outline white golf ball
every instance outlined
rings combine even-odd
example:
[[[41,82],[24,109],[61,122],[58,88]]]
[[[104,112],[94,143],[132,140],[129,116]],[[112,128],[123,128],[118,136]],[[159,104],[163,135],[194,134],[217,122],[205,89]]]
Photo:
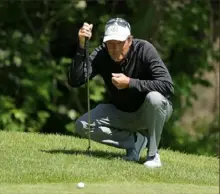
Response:
[[[78,188],[84,188],[84,186],[85,186],[83,182],[79,182],[77,185]]]

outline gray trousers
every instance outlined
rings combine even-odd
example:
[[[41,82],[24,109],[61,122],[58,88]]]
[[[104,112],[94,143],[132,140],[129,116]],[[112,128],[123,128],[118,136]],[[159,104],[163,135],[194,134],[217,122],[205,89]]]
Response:
[[[173,111],[172,107],[166,98],[158,92],[154,91],[147,94],[144,102],[140,108],[135,112],[124,112],[117,109],[114,105],[110,104],[101,104],[91,110],[90,115],[91,115],[90,136],[92,140],[97,142],[124,149],[130,149],[135,147],[134,132],[139,132],[144,136],[148,137],[148,155],[151,156],[156,155],[160,141],[163,128],[165,123],[170,117]],[[88,138],[88,112],[82,116],[76,121],[75,129],[77,134],[84,138]]]

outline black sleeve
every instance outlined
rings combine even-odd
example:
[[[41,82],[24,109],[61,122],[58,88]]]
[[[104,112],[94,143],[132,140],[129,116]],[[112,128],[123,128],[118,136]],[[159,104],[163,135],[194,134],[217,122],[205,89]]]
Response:
[[[97,55],[100,50],[100,47],[96,48],[91,54],[89,57],[89,69],[87,66],[85,56],[85,49],[78,47],[77,51],[74,57],[73,58],[72,62],[69,67],[68,74],[68,82],[70,86],[75,87],[79,87],[87,82],[87,72],[89,72],[89,78],[91,79],[97,75],[98,73],[96,65],[97,65]]]
[[[144,92],[148,93],[152,91],[156,91],[161,93],[162,94],[166,97],[173,95],[174,91],[174,89],[172,79],[169,72],[167,68],[161,59],[159,55],[153,45],[149,45],[147,44],[143,46],[143,48],[142,52],[140,52],[141,57],[144,63],[144,65],[148,65],[152,76],[152,80],[143,80],[135,79],[131,78],[129,85],[129,89],[130,88],[140,91],[138,92]]]

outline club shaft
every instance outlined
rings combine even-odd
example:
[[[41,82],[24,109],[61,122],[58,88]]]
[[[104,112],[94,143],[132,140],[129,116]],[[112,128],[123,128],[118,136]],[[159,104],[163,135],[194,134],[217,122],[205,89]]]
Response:
[[[87,112],[88,116],[88,150],[90,154],[91,142],[91,123],[90,108],[90,89],[89,85],[90,87],[89,71],[89,41],[87,38],[85,42],[86,53],[86,57],[87,73],[87,102],[88,114]]]
[[[88,130],[89,128],[88,136],[89,144],[88,148],[89,150],[91,146],[90,137],[91,133],[90,135],[91,128],[90,130],[91,125],[91,121],[90,110],[90,93],[89,82],[89,78],[86,79],[88,79],[87,82],[87,101],[88,105],[87,103],[88,109]]]

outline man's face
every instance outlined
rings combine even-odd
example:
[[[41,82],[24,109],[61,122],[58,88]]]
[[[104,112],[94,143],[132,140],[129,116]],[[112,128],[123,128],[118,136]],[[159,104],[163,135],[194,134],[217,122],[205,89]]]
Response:
[[[111,40],[107,41],[106,44],[108,51],[108,52],[110,56],[114,61],[119,62],[123,60],[127,53],[131,44],[131,41],[128,39],[124,41]]]

